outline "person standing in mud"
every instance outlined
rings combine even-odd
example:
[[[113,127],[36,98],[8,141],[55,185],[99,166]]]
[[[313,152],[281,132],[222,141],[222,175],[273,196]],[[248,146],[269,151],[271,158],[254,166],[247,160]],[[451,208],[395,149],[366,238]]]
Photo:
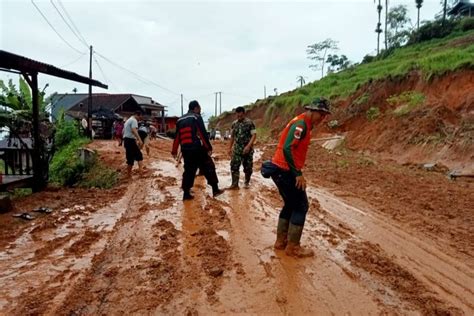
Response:
[[[271,161],[276,166],[276,170],[271,177],[278,188],[279,192],[283,199],[284,205],[280,213],[277,228],[277,239],[274,246],[275,249],[281,250],[285,249],[287,255],[295,257],[306,257],[313,256],[314,252],[310,249],[305,248],[300,245],[300,241],[302,234],[308,208],[308,200],[306,192],[306,181],[302,172],[310,142],[312,127],[322,122],[330,112],[330,108],[329,101],[323,98],[316,98],[313,102],[305,107],[306,111],[292,119],[286,126],[282,133],[275,153]]]
[[[138,161],[139,172],[142,173],[142,166],[143,156],[140,149],[143,145],[143,143],[139,135],[138,130],[138,121],[141,120],[141,111],[137,111],[125,122],[123,130],[123,142],[126,153],[127,169],[127,177],[131,177],[131,172],[135,161]]]
[[[251,120],[245,116],[245,109],[242,107],[237,107],[235,111],[237,118],[232,125],[232,135],[229,147],[229,154],[231,157],[231,164],[230,162],[231,169],[232,183],[229,189],[239,189],[239,173],[240,165],[244,166],[243,167],[245,178],[244,186],[248,189],[253,169],[253,145],[256,139],[256,128],[252,120]]]
[[[176,135],[173,143],[172,152],[173,157],[177,157],[179,145],[181,147],[181,151],[184,162],[184,170],[182,182],[183,196],[183,200],[189,200],[194,198],[190,191],[194,184],[195,175],[198,168],[203,171],[208,183],[212,188],[214,198],[224,192],[218,188],[218,179],[215,168],[215,165],[211,157],[212,151],[212,146],[201,115],[201,108],[198,102],[194,100],[189,103],[189,108],[188,113],[179,118],[176,125]]]

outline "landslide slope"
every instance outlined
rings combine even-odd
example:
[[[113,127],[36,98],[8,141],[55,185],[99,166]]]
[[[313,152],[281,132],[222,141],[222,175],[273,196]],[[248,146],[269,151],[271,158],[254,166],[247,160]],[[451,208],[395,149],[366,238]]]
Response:
[[[469,173],[474,172],[474,91],[474,30],[400,48],[385,58],[357,65],[338,73],[329,74],[322,79],[276,97],[269,97],[246,106],[248,116],[254,120],[259,130],[260,140],[264,142],[271,136],[276,136],[289,118],[302,111],[302,106],[317,96],[325,96],[332,101],[333,115],[313,132],[314,138],[325,134],[344,133],[346,137],[346,146],[352,149],[396,160],[401,163],[412,163],[431,162],[442,163],[450,168]],[[209,124],[222,130],[229,129],[234,117],[231,112],[226,112]]]

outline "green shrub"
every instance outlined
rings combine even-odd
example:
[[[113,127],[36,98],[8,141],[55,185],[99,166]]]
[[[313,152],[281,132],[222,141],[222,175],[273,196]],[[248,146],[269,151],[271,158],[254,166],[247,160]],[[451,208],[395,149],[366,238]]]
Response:
[[[380,114],[380,111],[378,107],[372,107],[366,112],[366,116],[369,121],[372,121],[378,118]]]
[[[75,121],[66,121],[62,115],[61,115],[58,121],[56,122],[55,127],[56,129],[54,141],[57,148],[60,148],[68,144],[73,140],[80,138],[78,123]]]
[[[77,152],[80,147],[88,143],[89,139],[74,139],[68,144],[58,149],[53,158],[50,165],[50,178],[51,182],[61,184],[59,185],[71,186],[80,180],[82,172],[85,172],[86,166],[81,162]]]
[[[108,189],[113,187],[117,183],[119,176],[117,171],[108,167],[101,162],[96,160],[88,171],[83,174],[80,181],[78,183],[78,187]]]
[[[458,29],[464,32],[471,30],[474,30],[474,18],[472,17],[465,17],[467,18],[463,18],[458,24],[457,29]]]
[[[430,40],[437,38],[442,38],[447,36],[453,32],[459,22],[455,20],[446,20],[443,25],[443,20],[433,20],[435,21],[430,21],[422,25],[419,29],[411,34],[409,39],[407,45],[418,43]]]

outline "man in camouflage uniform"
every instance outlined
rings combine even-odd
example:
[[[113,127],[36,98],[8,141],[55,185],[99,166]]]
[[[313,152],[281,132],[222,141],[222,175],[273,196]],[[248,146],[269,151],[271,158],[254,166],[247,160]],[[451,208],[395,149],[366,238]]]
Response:
[[[242,107],[237,107],[235,111],[237,116],[237,120],[233,122],[231,135],[232,135],[229,147],[229,152],[231,156],[231,167],[232,183],[229,189],[239,189],[239,173],[240,165],[243,165],[245,176],[245,187],[248,189],[253,167],[253,147],[256,137],[256,129],[253,121],[245,117],[245,109]]]

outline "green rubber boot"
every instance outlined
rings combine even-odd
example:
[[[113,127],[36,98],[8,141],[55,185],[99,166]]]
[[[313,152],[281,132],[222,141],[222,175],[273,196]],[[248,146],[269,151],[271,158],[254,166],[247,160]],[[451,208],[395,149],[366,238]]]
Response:
[[[277,228],[277,238],[274,247],[277,250],[283,250],[286,248],[287,244],[288,232],[289,224],[289,220],[281,218],[279,218]]]
[[[230,187],[227,189],[232,190],[238,190],[239,188],[239,174],[237,173],[232,173],[232,183]]]
[[[290,223],[288,231],[288,243],[286,247],[285,251],[288,256],[301,258],[306,257],[310,257],[314,256],[314,251],[300,246],[300,241],[302,234],[303,226],[295,225]]]

